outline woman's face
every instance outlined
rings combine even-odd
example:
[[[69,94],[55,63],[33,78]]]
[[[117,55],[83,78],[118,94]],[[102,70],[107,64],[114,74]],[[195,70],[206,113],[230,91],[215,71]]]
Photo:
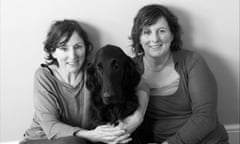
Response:
[[[86,47],[82,38],[75,32],[74,32],[70,38],[66,43],[62,43],[65,39],[65,37],[59,42],[59,46],[60,47],[56,48],[55,52],[52,54],[54,58],[56,58],[59,65],[59,68],[62,69],[67,72],[78,72],[82,66],[84,62],[85,59]]]
[[[153,25],[143,27],[142,34],[141,32],[140,39],[140,43],[144,50],[145,56],[149,56],[153,58],[158,58],[169,54],[170,52],[170,46],[173,39],[173,36],[171,32],[167,22],[165,18],[164,17],[160,17],[156,22],[157,23],[151,24]]]

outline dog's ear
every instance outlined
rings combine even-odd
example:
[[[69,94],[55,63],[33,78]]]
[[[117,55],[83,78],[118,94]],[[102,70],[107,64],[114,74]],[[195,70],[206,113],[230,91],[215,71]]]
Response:
[[[86,67],[87,68],[86,71],[86,86],[89,91],[95,91],[97,87],[98,86],[97,81],[96,73],[94,65],[92,63],[88,63]]]
[[[137,65],[133,60],[133,59],[128,56],[127,55],[127,59],[125,67],[124,78],[124,87],[129,90],[131,90],[129,91],[135,90],[135,89],[139,83],[141,78],[141,76],[137,69]]]

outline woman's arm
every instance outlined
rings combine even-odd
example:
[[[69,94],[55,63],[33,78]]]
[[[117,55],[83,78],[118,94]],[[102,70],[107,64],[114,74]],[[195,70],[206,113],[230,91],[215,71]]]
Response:
[[[187,122],[174,136],[170,137],[167,141],[169,144],[178,143],[180,144],[187,143],[195,144],[202,140],[216,127],[217,117],[217,87],[215,79],[212,73],[207,65],[203,59],[198,55],[193,55],[192,59],[187,61],[193,62],[189,65],[188,70],[188,88],[191,101],[192,111],[192,115]]]
[[[137,94],[139,103],[138,109],[131,115],[124,119],[123,123],[120,124],[120,128],[121,127],[129,133],[131,133],[135,131],[137,127],[141,124],[144,118],[145,113],[146,111],[149,99],[149,90],[143,78],[142,78],[138,86],[136,94]]]

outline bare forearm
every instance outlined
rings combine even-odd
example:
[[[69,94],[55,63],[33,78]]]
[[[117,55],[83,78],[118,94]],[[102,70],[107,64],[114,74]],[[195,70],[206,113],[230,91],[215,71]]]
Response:
[[[137,110],[131,115],[124,119],[123,123],[122,124],[122,128],[128,132],[130,133],[134,132],[137,127],[141,124],[144,118],[144,114],[145,114],[148,102],[148,96],[146,92],[144,91],[138,91],[137,93],[138,97],[139,105]]]
[[[93,141],[91,138],[91,132],[88,130],[81,129],[83,130],[79,130],[75,135],[75,136],[86,139],[86,140]]]

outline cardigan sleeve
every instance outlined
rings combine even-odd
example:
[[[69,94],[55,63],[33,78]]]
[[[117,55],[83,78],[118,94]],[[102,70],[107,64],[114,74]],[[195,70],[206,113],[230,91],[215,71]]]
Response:
[[[37,115],[39,124],[42,128],[48,139],[54,139],[67,136],[73,136],[76,132],[80,130],[82,128],[77,127],[73,127],[60,121],[59,109],[58,108],[59,106],[58,101],[53,91],[52,92],[53,87],[51,81],[50,83],[50,79],[46,76],[46,71],[44,75],[44,70],[40,68],[36,73],[35,75],[34,82],[34,102],[35,114]]]
[[[188,88],[191,101],[192,115],[186,124],[181,128],[179,130],[176,134],[168,139],[167,140],[169,144],[194,144],[198,143],[216,127],[217,119],[217,86],[216,81],[212,73],[207,65],[203,59],[199,55],[195,54],[191,58],[191,60],[187,59],[185,63],[188,63],[187,69],[188,77]]]

